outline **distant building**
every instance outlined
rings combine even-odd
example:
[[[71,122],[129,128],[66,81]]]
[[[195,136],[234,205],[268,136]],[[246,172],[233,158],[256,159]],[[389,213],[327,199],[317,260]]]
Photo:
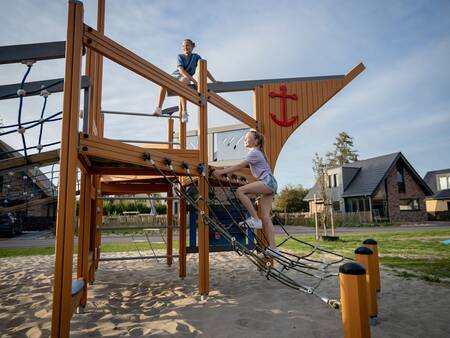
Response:
[[[425,197],[433,195],[432,191],[407,160],[401,152],[390,154],[354,162],[338,167],[332,168],[327,171],[328,178],[327,189],[328,196],[333,206],[333,210],[340,212],[368,212],[371,220],[378,220],[394,222],[419,222],[427,220],[427,213],[425,205]],[[323,201],[318,200],[317,183],[308,193],[304,200],[309,202],[310,211],[321,210]],[[316,194],[316,202],[314,197]]]
[[[424,178],[425,183],[426,182],[433,192],[433,195],[426,199],[426,207],[427,211],[433,216],[440,218],[442,218],[438,216],[445,216],[444,219],[450,219],[450,168],[441,170],[427,172]]]
[[[9,212],[16,213],[20,213],[24,216],[33,217],[49,217],[54,218],[56,214],[57,187],[51,181],[39,168],[31,166],[22,168],[19,170],[13,170],[0,172],[0,213],[5,213]],[[0,160],[24,156],[2,141],[0,141]]]

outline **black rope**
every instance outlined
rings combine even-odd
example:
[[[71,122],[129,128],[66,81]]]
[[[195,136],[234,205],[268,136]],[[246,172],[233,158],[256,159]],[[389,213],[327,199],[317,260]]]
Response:
[[[27,161],[27,149],[26,142],[24,134],[25,130],[22,129],[21,121],[23,104],[23,97],[24,97],[26,93],[24,89],[23,89],[25,81],[29,74],[31,70],[32,64],[28,64],[27,66],[27,70],[21,82],[20,89],[16,92],[19,97],[19,101],[18,122],[18,131],[21,135],[23,145],[24,153],[26,159]]]
[[[24,126],[30,124],[36,123],[36,125],[38,125],[40,124],[35,122],[41,122],[41,120],[37,119],[39,120],[33,120],[25,122],[21,122],[23,123],[20,125]],[[0,129],[4,129],[17,127],[19,125],[17,124],[13,124],[9,125],[6,125],[0,126]],[[50,117],[48,117],[44,120],[47,122],[58,121],[62,119],[63,118],[53,119]],[[63,112],[61,111],[54,115],[55,117]],[[17,132],[17,130],[15,130],[13,131]]]
[[[49,122],[58,121],[62,119],[62,118],[53,119],[55,117],[62,114],[62,111],[60,111],[43,119],[31,121],[26,122],[21,124],[23,130],[27,130],[35,127],[40,125],[42,126],[44,122]],[[0,133],[0,136],[2,136],[13,133],[18,132],[17,128],[16,130],[11,130],[6,132]],[[28,124],[32,124],[30,123],[34,123],[30,126],[24,127],[24,125]],[[18,126],[18,124],[16,125],[11,125],[7,127],[13,127]],[[41,136],[41,131],[40,134]]]

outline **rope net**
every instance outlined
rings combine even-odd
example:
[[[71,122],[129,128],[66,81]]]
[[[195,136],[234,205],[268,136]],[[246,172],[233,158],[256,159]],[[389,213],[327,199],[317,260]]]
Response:
[[[209,206],[219,204],[233,221],[230,225],[223,225],[213,208],[209,208],[207,214],[197,207],[197,202],[205,197],[200,195],[195,181],[187,164],[183,163],[186,173],[189,178],[192,187],[195,187],[195,194],[183,192],[182,185],[172,165],[170,159],[166,159],[165,164],[174,177],[168,177],[156,164],[149,153],[144,153],[144,159],[154,168],[172,185],[175,192],[180,198],[184,198],[196,211],[200,217],[226,240],[237,254],[245,257],[256,266],[261,273],[268,279],[274,279],[287,286],[304,293],[314,295],[334,309],[338,309],[340,305],[339,301],[322,295],[319,289],[322,282],[338,275],[337,270],[338,264],[351,259],[339,254],[308,243],[290,235],[284,226],[281,226],[287,237],[277,246],[281,247],[289,241],[293,241],[304,246],[307,252],[300,255],[284,250],[277,253],[273,252],[265,243],[269,243],[263,232],[262,238],[256,236],[253,229],[246,223],[243,208],[235,193],[235,187],[243,183],[235,177],[226,179],[229,186],[225,187],[218,179],[219,185],[228,203],[221,201],[213,191],[213,187],[202,166],[197,169],[204,178],[208,187],[209,195],[206,201]],[[254,241],[250,246],[240,242],[229,232],[232,226],[240,230],[245,237],[247,243]],[[237,210],[240,215],[239,219],[233,216],[232,212]]]
[[[13,149],[6,144],[0,151],[0,160],[5,160],[24,157],[26,165],[19,168],[2,171],[0,175],[3,181],[2,201],[0,207],[6,208],[23,204],[27,210],[29,202],[49,197],[56,200],[58,188],[57,184],[59,176],[59,165],[55,164],[43,166],[32,163],[28,157],[34,153],[40,153],[46,148],[60,144],[60,141],[50,142],[45,142],[45,136],[51,134],[48,125],[54,122],[62,120],[62,111],[51,114],[47,112],[48,102],[51,88],[64,82],[59,80],[44,86],[37,90],[33,90],[28,92],[25,89],[26,81],[30,74],[35,61],[25,61],[26,68],[17,91],[0,96],[0,100],[19,98],[16,123],[4,124],[0,123],[0,137],[16,134],[20,136],[21,149]],[[25,97],[39,94],[42,99],[39,110],[39,114],[35,114],[33,119],[25,120],[24,115]]]

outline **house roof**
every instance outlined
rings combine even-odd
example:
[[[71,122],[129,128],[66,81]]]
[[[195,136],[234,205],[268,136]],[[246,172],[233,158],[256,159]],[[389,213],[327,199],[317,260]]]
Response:
[[[342,197],[370,196],[373,195],[381,183],[386,177],[392,168],[399,160],[403,161],[411,174],[426,193],[428,195],[432,194],[431,190],[408,162],[401,152],[397,152],[351,163],[342,166],[343,172],[348,171],[351,176],[349,180],[346,180]],[[313,200],[313,197],[316,192],[316,184],[308,193],[304,200]],[[347,168],[350,168],[354,170],[344,170]]]
[[[444,169],[432,171],[427,172],[424,177],[424,180],[432,190],[435,194],[438,193],[437,183],[436,176],[442,174],[450,174],[450,168],[446,169]]]
[[[355,162],[342,166],[345,167],[360,168],[358,173],[348,185],[343,194],[342,197],[360,196],[365,196],[372,195],[382,180],[387,174],[389,170],[397,160],[401,154],[398,152]]]
[[[441,200],[445,200],[450,199],[450,189],[447,189],[439,191],[429,198],[430,199]]]
[[[52,192],[56,191],[56,186],[51,181],[42,171],[37,168],[30,168],[32,169],[21,170],[21,172],[25,173],[29,178],[34,179],[35,184],[48,196],[52,196]],[[0,151],[1,159],[6,158],[22,157],[23,155],[16,151],[15,152],[13,148],[3,141],[0,140]],[[1,152],[7,152],[7,155],[1,154]]]

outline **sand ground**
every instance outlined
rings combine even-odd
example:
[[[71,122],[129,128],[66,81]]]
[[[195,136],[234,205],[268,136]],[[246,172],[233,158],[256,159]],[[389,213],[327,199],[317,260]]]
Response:
[[[75,314],[71,323],[71,337],[122,337],[131,336],[166,337],[342,337],[340,312],[330,308],[317,298],[289,288],[274,280],[268,280],[258,272],[250,262],[234,253],[211,254],[210,262],[211,291],[207,301],[201,301],[197,293],[197,255],[188,255],[188,276],[183,280],[179,279],[177,260],[170,268],[161,261],[136,261],[102,262],[96,275],[96,281],[89,289],[89,300],[84,314]],[[382,292],[378,301],[379,309],[378,324],[371,327],[372,337],[444,337],[450,334],[450,290],[448,286],[417,280],[408,280],[398,277],[384,268],[382,274]],[[0,259],[0,337],[48,337],[50,332],[51,306],[51,290],[54,256],[32,256]],[[339,287],[337,277],[324,282],[319,289],[321,294],[333,298],[339,298]]]

